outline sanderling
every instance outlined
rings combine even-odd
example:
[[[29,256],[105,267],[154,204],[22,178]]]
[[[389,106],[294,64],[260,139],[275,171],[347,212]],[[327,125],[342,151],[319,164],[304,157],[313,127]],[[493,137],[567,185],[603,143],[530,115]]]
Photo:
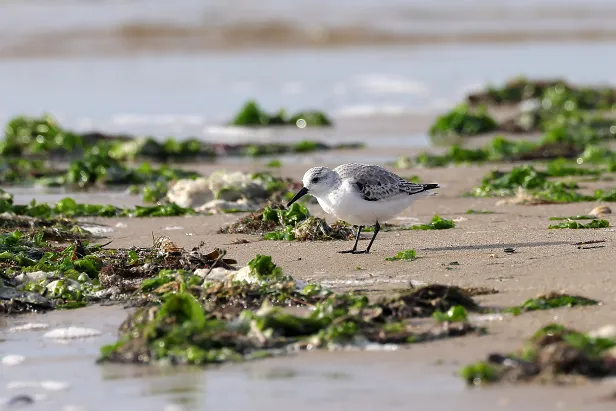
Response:
[[[413,201],[422,196],[432,194],[428,191],[439,187],[439,184],[417,184],[409,182],[397,175],[377,165],[353,163],[346,163],[331,170],[325,167],[313,167],[306,172],[303,177],[303,187],[286,206],[288,207],[304,195],[309,193],[316,197],[324,211],[353,225],[357,230],[353,249],[339,252],[356,254],[368,253],[380,229],[379,221],[385,221],[395,216],[410,206]],[[361,230],[367,225],[375,225],[374,233],[370,242],[365,251],[358,251],[357,247]]]

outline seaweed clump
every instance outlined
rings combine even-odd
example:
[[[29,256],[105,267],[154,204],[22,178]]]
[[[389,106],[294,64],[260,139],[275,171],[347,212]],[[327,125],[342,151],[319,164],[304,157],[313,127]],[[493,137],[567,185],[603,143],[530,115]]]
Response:
[[[294,153],[341,148],[360,148],[362,144],[344,144],[332,146],[314,141],[306,141],[290,144],[256,144],[252,143],[230,144],[208,143],[195,138],[177,139],[173,137],[161,140],[150,137],[138,137],[123,135],[111,135],[97,132],[87,133],[79,133],[64,129],[50,114],[39,117],[19,116],[12,118],[6,126],[4,140],[0,142],[0,154],[5,157],[42,157],[50,155],[58,157],[82,157],[86,152],[103,153],[113,159],[123,161],[132,161],[138,159],[146,159],[158,161],[193,161],[199,159],[210,160],[219,156],[249,156]],[[318,111],[302,111],[288,117],[283,110],[274,115],[267,114],[253,101],[249,101],[232,122],[237,125],[255,126],[260,125],[294,125],[300,128],[312,126],[331,126],[333,121],[323,113]],[[28,167],[27,163],[21,162],[19,167]]]
[[[353,237],[353,231],[348,225],[340,224],[328,225],[324,219],[311,216],[307,208],[299,203],[294,203],[287,209],[281,204],[271,204],[245,217],[226,227],[220,228],[219,233],[238,234],[255,234],[262,235],[265,240],[306,241],[337,240],[345,240]]]
[[[577,193],[575,190],[578,186],[576,182],[556,181],[550,180],[548,173],[536,170],[533,166],[525,165],[514,167],[510,172],[493,171],[488,174],[482,181],[481,185],[472,191],[472,195],[476,197],[489,197],[498,196],[503,197],[512,196],[523,190],[533,198],[533,202],[554,203],[564,203],[571,202],[586,201],[594,198]]]
[[[9,213],[2,213],[0,216],[0,233],[12,232],[18,230],[23,234],[33,235],[38,233],[42,233],[43,239],[48,240],[63,241],[81,239],[88,239],[93,235],[73,220],[65,218],[56,218],[48,219],[16,215]]]
[[[610,226],[609,221],[602,219],[594,219],[590,222],[585,224],[571,219],[562,222],[558,224],[551,225],[547,228],[552,229],[585,229],[606,228]]]
[[[452,220],[445,219],[435,214],[429,224],[425,224],[415,225],[407,228],[413,230],[438,230],[455,228],[455,222]]]
[[[418,258],[415,250],[413,249],[409,249],[411,250],[404,250],[399,252],[393,257],[388,257],[384,260],[389,261],[412,261]]]
[[[165,237],[158,238],[152,247],[125,249],[109,249],[100,244],[92,244],[78,239],[65,246],[53,246],[45,240],[45,232],[41,231],[34,234],[24,234],[18,230],[0,235],[0,312],[42,311],[57,308],[75,308],[103,300],[125,300],[136,295],[138,301],[142,295],[139,291],[164,290],[166,285],[168,292],[180,284],[200,284],[204,280],[197,274],[199,269],[207,271],[216,268],[232,270],[235,260],[225,258],[225,252],[217,249],[207,254],[200,253],[198,246],[189,251],[178,247]]]
[[[51,205],[47,203],[37,203],[34,199],[28,204],[14,204],[12,195],[3,191],[2,190],[0,198],[0,213],[7,213],[9,220],[15,216],[36,218],[36,221],[46,220],[55,221],[59,218],[70,218],[90,216],[103,217],[147,217],[180,216],[194,214],[195,210],[191,208],[185,208],[173,203],[163,204],[159,204],[148,206],[137,206],[134,208],[122,208],[111,205],[89,204],[78,203],[73,199],[69,197],[62,199],[55,204]]]
[[[499,124],[490,116],[486,112],[485,108],[481,108],[473,112],[467,104],[460,104],[448,113],[439,117],[431,127],[429,131],[430,136],[436,137],[461,136],[472,136],[496,130]]]
[[[597,305],[600,302],[586,297],[555,292],[550,292],[550,293],[538,296],[528,300],[519,306],[506,308],[505,312],[512,313],[518,315],[523,312],[542,310],[564,307],[585,306]]]
[[[529,165],[523,165],[512,168],[508,173],[496,170],[491,172],[483,178],[481,185],[473,190],[470,195],[477,197],[504,197],[519,196],[519,202],[532,204],[549,203],[567,203],[587,201],[606,201],[611,202],[616,201],[616,190],[606,192],[602,190],[595,190],[592,195],[582,194],[575,190],[581,187],[574,181],[562,181],[551,179],[550,168],[546,171],[540,171]],[[591,222],[589,228],[605,223]]]
[[[353,293],[337,294],[316,284],[302,285],[283,273],[271,260],[270,256],[258,256],[238,272],[214,280],[207,277],[202,287],[184,287],[182,292],[168,293],[162,296],[160,304],[138,309],[121,325],[118,342],[101,348],[100,362],[192,364],[202,365],[232,361],[242,361],[285,353],[292,350],[321,348],[332,349],[346,345],[365,346],[369,344],[405,344],[484,332],[466,321],[456,322],[431,323],[423,326],[412,325],[406,320],[416,317],[429,317],[439,308],[445,311],[460,304],[471,310],[478,310],[478,305],[462,290],[455,287],[431,285],[371,303],[366,296]]]
[[[277,114],[268,114],[253,100],[248,100],[231,122],[232,125],[241,126],[272,126],[295,125],[300,128],[308,126],[316,126],[323,127],[332,125],[332,121],[322,112],[318,111],[302,111],[288,117],[286,113],[282,108]]]
[[[616,363],[613,356],[613,349],[616,345],[616,341],[610,338],[594,337],[558,324],[549,324],[536,332],[524,345],[519,351],[509,354],[494,353],[489,355],[486,360],[465,366],[460,372],[461,377],[465,379],[468,384],[476,386],[499,382],[515,383],[519,382],[536,381],[553,382],[563,384],[577,381],[581,378],[597,379],[616,375]]]

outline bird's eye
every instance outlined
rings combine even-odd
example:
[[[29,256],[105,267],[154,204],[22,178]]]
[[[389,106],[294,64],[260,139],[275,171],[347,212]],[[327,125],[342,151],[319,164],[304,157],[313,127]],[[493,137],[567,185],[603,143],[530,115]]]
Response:
[[[318,183],[319,179],[318,177],[314,177],[313,179],[312,177],[311,183]]]

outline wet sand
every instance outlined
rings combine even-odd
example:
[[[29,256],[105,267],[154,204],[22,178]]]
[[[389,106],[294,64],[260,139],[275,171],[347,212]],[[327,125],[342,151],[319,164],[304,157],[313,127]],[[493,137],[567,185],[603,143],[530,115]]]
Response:
[[[18,354],[26,356],[26,363],[12,367],[2,366],[1,398],[20,390],[5,391],[8,381],[42,379],[69,381],[69,389],[49,394],[38,410],[72,403],[93,410],[119,406],[133,410],[160,409],[163,403],[183,405],[180,409],[235,408],[277,409],[290,404],[301,409],[407,409],[411,406],[436,410],[467,409],[481,410],[504,409],[612,409],[614,403],[601,401],[616,390],[613,380],[567,388],[528,386],[467,389],[456,373],[462,365],[484,358],[488,353],[514,350],[539,327],[555,321],[587,332],[613,322],[616,315],[614,228],[586,230],[548,230],[548,217],[587,214],[597,203],[529,206],[496,204],[496,199],[462,198],[492,166],[399,171],[403,175],[418,174],[424,181],[442,184],[438,195],[418,200],[393,223],[428,222],[434,213],[457,221],[454,230],[381,232],[369,255],[342,255],[335,252],[352,246],[347,241],[305,243],[264,241],[252,236],[215,234],[218,228],[235,220],[239,214],[147,219],[92,219],[115,229],[109,236],[114,247],[149,246],[153,236],[167,235],[180,246],[191,247],[203,241],[206,249],[222,247],[243,266],[258,253],[269,255],[285,272],[298,279],[320,282],[337,290],[360,290],[375,295],[409,287],[410,281],[496,288],[500,293],[476,298],[485,306],[515,305],[546,291],[561,291],[601,300],[599,306],[526,313],[517,317],[507,316],[486,322],[488,335],[481,337],[466,337],[405,347],[393,352],[304,353],[288,357],[194,371],[111,365],[97,366],[94,362],[100,346],[115,340],[115,331],[128,313],[121,307],[92,307],[71,311],[13,317],[0,321],[1,355]],[[104,334],[87,341],[62,344],[44,341],[43,331],[8,333],[10,326],[27,322],[80,326],[98,329]],[[416,249],[419,259],[412,262],[388,262],[383,259],[409,247]],[[605,239],[604,248],[578,249],[573,242]],[[305,168],[301,165],[280,169],[281,174],[300,178]],[[466,209],[491,210],[494,214],[466,215]],[[231,244],[236,238],[248,238],[249,244]],[[314,214],[324,216],[318,205],[310,207]],[[516,253],[503,253],[504,247],[515,247]],[[446,265],[455,260],[460,264],[448,270]],[[613,226],[616,222],[613,216],[607,216]]]

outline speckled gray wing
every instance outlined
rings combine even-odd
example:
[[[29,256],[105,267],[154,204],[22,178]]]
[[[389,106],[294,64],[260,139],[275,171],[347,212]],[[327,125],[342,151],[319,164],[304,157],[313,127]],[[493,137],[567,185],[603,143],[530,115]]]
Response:
[[[418,184],[409,182],[395,174],[379,166],[366,164],[354,163],[348,163],[337,167],[333,170],[344,180],[348,180],[351,184],[356,186],[361,196],[368,201],[374,201],[385,200],[403,194],[411,195],[416,194],[439,187],[438,184]]]

